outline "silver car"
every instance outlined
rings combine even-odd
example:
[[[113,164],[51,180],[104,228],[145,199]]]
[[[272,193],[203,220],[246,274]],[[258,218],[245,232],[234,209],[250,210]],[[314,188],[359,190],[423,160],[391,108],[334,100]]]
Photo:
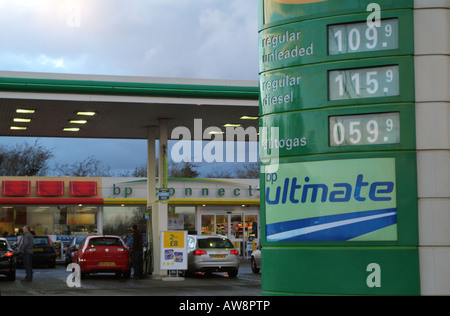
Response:
[[[251,259],[251,268],[253,273],[259,273],[261,268],[261,248],[260,246],[252,252]]]
[[[239,252],[228,238],[224,236],[214,235],[188,235],[188,267],[187,274],[191,273],[200,272],[210,273],[213,272],[227,272],[230,277],[235,277],[238,273],[240,261],[239,260]]]

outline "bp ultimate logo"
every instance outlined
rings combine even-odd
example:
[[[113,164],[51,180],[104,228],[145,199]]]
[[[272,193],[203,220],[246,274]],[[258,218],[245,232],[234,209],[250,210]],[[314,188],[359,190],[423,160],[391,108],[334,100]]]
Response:
[[[397,213],[395,167],[395,158],[368,158],[289,163],[280,164],[276,173],[265,174],[265,195],[266,233],[267,241],[397,241]]]

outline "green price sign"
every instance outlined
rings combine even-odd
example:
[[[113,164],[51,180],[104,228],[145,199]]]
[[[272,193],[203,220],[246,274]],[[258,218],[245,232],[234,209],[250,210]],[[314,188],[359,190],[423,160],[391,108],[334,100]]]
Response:
[[[375,144],[393,144],[400,143],[400,113],[396,112],[392,113],[375,113],[360,115],[336,116],[329,117],[329,138],[330,146],[366,145]]]
[[[399,96],[399,68],[397,64],[392,66],[354,69],[337,70],[329,71],[329,100],[335,100],[366,98],[380,97],[395,96]]]
[[[380,20],[380,27],[368,27],[367,22],[333,25],[328,27],[328,51],[330,55],[376,51],[383,50],[398,49],[398,20],[396,17],[395,19]]]

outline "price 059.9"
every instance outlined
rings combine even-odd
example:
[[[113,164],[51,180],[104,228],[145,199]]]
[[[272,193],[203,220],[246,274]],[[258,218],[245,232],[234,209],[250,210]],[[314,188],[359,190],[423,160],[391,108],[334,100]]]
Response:
[[[400,132],[399,113],[395,112],[393,113],[376,113],[360,115],[338,116],[333,116],[329,118],[330,146],[364,145],[375,144],[391,144],[400,142]]]

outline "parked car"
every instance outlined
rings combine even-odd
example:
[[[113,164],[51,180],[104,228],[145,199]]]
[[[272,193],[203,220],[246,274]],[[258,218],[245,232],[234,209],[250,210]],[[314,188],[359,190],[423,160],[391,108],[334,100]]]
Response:
[[[76,252],[73,253],[73,262],[79,264],[82,278],[89,273],[110,272],[116,273],[117,277],[122,275],[125,279],[130,277],[130,271],[129,252],[127,247],[119,236],[105,235],[100,236],[87,236],[80,244]]]
[[[33,266],[40,265],[44,264],[51,268],[55,268],[56,262],[56,251],[51,240],[49,236],[44,235],[42,236],[33,236],[33,251],[32,262]],[[17,264],[22,267],[23,266],[23,262],[21,250],[22,245],[23,241],[23,237],[19,243],[19,253],[17,257]]]
[[[71,263],[72,263],[73,253],[78,250],[79,245],[84,239],[87,236],[74,236],[67,247],[65,259],[66,266],[67,265]]]
[[[200,272],[210,273],[213,272],[227,272],[230,277],[234,277],[238,274],[239,264],[239,251],[234,247],[232,243],[227,237],[218,235],[214,236],[208,235],[188,235],[188,267],[187,274],[191,273]]]
[[[15,256],[14,252],[7,239],[5,238],[0,238],[0,274],[3,274],[7,276],[8,280],[14,281],[16,277],[16,263]]]
[[[259,246],[254,250],[251,255],[251,268],[253,273],[259,273],[261,268],[261,247]]]

